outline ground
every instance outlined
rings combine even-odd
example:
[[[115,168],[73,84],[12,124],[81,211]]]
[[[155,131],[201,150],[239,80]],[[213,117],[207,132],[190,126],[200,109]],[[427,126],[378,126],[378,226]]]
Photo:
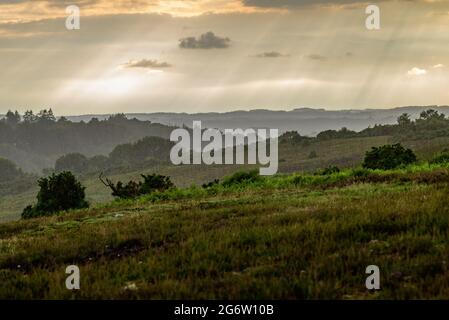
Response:
[[[329,176],[281,176],[227,188],[219,186],[211,189],[191,188],[133,200],[113,202],[109,204],[49,217],[0,224],[0,272],[2,280],[0,298],[13,299],[38,298],[53,299],[119,298],[154,299],[426,299],[449,298],[449,273],[447,266],[449,251],[449,228],[448,169],[412,167],[402,171],[373,173],[367,178],[355,178],[361,174],[347,171]],[[365,286],[365,270],[368,265],[378,265],[381,273],[381,291],[368,291]],[[81,289],[74,292],[65,289],[65,267],[74,264],[80,267]]]

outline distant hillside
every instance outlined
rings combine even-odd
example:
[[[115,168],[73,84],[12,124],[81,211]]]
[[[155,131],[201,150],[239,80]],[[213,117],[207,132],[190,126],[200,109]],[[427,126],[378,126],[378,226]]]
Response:
[[[101,120],[93,117],[88,121],[73,122],[64,117],[56,118],[51,111],[44,110],[36,115],[28,112],[22,116],[11,113],[9,117],[0,120],[0,156],[12,161],[25,171],[39,173],[45,168],[53,168],[56,159],[63,155],[70,153],[80,153],[86,156],[107,155],[119,144],[134,142],[144,137],[151,136],[168,139],[171,131],[176,128],[160,124],[134,119],[127,119],[123,114],[113,115]]]
[[[194,120],[201,120],[204,127],[225,128],[278,128],[281,132],[290,131],[297,131],[302,135],[313,136],[324,130],[331,129],[338,129],[345,127],[351,130],[359,131],[371,126],[378,124],[391,124],[396,123],[397,117],[403,113],[408,113],[413,118],[417,118],[421,112],[430,108],[434,109],[449,116],[449,106],[409,106],[400,108],[386,109],[344,110],[333,111],[322,109],[300,108],[289,111],[255,110],[247,111],[239,111],[220,113],[196,113],[192,114],[184,113],[129,113],[125,115],[129,118],[135,118],[144,121],[146,120],[167,125],[171,125],[180,126],[185,125],[191,127]],[[107,114],[97,115],[88,115],[72,116],[66,117],[72,121],[88,121],[94,117],[101,119],[106,119],[111,115]]]

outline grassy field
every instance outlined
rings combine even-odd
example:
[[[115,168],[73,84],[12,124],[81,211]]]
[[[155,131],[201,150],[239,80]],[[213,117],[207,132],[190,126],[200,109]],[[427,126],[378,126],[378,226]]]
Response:
[[[328,166],[332,164],[344,168],[359,165],[363,158],[364,153],[372,147],[382,145],[390,142],[392,137],[379,137],[342,139],[316,142],[308,146],[302,146],[286,144],[281,144],[279,151],[279,173],[307,172]],[[139,179],[142,173],[147,174],[155,172],[170,176],[176,185],[180,187],[187,187],[193,184],[200,185],[240,170],[244,168],[250,168],[250,166],[200,166],[196,165],[186,166],[176,166],[166,165],[128,172],[119,172],[109,176],[114,181],[120,180],[124,181]],[[37,185],[23,193],[4,196],[0,196],[0,223],[19,219],[22,211],[26,206],[35,202],[35,196],[38,190]],[[82,182],[86,187],[86,194],[89,202],[93,204],[99,204],[111,201],[110,190],[103,185],[96,176],[82,178]],[[444,145],[449,147],[449,139],[439,139],[437,143],[428,140],[426,143],[414,142],[413,148],[419,152],[420,148],[428,148],[420,154],[431,154],[429,148],[441,149]],[[317,154],[317,158],[309,159],[309,154],[313,151]]]
[[[311,175],[294,175],[260,178],[229,186],[217,185],[207,189],[194,187],[146,196],[137,200],[119,201],[85,210],[71,212],[49,217],[0,224],[0,299],[44,298],[49,299],[123,298],[176,299],[391,299],[430,299],[449,298],[449,271],[447,267],[449,252],[449,171],[447,167],[421,165],[393,171],[348,170],[327,176]],[[81,289],[75,292],[65,289],[65,267],[72,264],[79,265],[81,273]],[[365,268],[372,264],[380,266],[381,290],[370,293],[365,287]]]

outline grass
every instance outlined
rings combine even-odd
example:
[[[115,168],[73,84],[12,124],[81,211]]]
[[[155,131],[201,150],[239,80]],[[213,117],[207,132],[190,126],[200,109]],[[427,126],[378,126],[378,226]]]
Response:
[[[279,173],[288,174],[298,172],[311,172],[332,165],[336,165],[341,168],[349,168],[359,165],[363,158],[364,153],[372,147],[395,142],[393,137],[387,136],[355,138],[318,141],[306,146],[286,144],[279,144]],[[120,180],[124,181],[140,179],[140,174],[157,173],[170,176],[177,186],[184,188],[209,182],[243,169],[250,169],[252,166],[239,166],[225,165],[207,166],[203,165],[177,166],[168,165],[152,167],[137,171],[125,172],[117,172],[108,176],[115,181]],[[22,211],[26,206],[35,202],[35,196],[37,192],[37,185],[26,192],[14,195],[0,196],[0,222],[18,220]],[[428,160],[430,155],[449,147],[449,137],[441,137],[432,139],[414,140],[403,144],[408,147],[413,149],[421,160]],[[83,183],[86,187],[87,200],[94,205],[107,203],[112,201],[110,190],[103,185],[96,175],[91,177],[83,178]],[[311,151],[316,152],[317,158],[308,159]]]
[[[449,190],[448,167],[423,164],[386,172],[353,170],[349,169],[330,175],[280,175],[269,178],[252,179],[205,189],[197,187],[152,194],[135,200],[124,200],[49,217],[0,224],[0,299],[285,299],[449,299],[449,272],[447,268],[449,253]],[[65,267],[71,264],[79,265],[81,273],[81,290],[73,292],[65,289]],[[381,291],[371,292],[365,288],[365,268],[372,264],[379,265],[381,272]]]

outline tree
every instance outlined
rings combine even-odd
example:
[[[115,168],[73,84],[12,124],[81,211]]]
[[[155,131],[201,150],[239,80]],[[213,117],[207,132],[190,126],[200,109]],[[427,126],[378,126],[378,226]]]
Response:
[[[17,166],[11,161],[7,159],[1,158],[0,159],[0,182],[6,182],[15,180],[17,178],[23,174],[21,170],[17,168]]]
[[[28,110],[24,113],[23,117],[23,121],[27,123],[31,123],[36,121],[37,119],[37,118],[34,114],[32,110]]]
[[[55,171],[57,172],[70,171],[76,174],[81,174],[86,172],[88,168],[88,161],[87,157],[79,153],[71,153],[63,156],[57,159],[55,163]]]
[[[18,111],[13,112],[10,110],[8,110],[7,114],[6,112],[5,120],[8,125],[10,125],[14,126],[18,124],[20,122],[21,118],[20,113],[19,115]]]
[[[39,121],[54,122],[56,121],[56,117],[55,117],[51,108],[49,109],[44,109],[39,112],[37,116],[37,117]]]
[[[41,216],[50,215],[60,211],[66,211],[64,210],[87,208],[89,205],[85,198],[85,189],[72,173],[67,171],[57,174],[53,174],[47,178],[42,178],[37,181],[40,188],[37,197],[37,204],[34,206],[27,206],[22,213],[22,218],[26,219]]]
[[[393,145],[386,145],[378,147],[373,147],[370,151],[366,152],[364,161],[362,167],[369,169],[378,169],[387,170],[396,168],[402,165],[407,165],[416,162],[416,156],[411,149],[406,149],[400,144],[395,144]]]
[[[398,125],[401,126],[406,126],[411,124],[412,122],[408,113],[402,113],[397,119]]]
[[[164,191],[175,187],[171,180],[170,181],[170,177],[156,174],[146,175],[140,175],[145,180],[140,182],[130,181],[125,185],[120,181],[115,184],[107,178],[104,181],[101,173],[99,178],[101,182],[112,190],[112,196],[121,198],[125,199],[130,198],[135,198],[139,196],[152,193],[156,191]]]
[[[445,115],[444,114],[432,109],[431,109],[421,112],[420,117],[420,119],[425,120],[441,120],[445,119]]]

